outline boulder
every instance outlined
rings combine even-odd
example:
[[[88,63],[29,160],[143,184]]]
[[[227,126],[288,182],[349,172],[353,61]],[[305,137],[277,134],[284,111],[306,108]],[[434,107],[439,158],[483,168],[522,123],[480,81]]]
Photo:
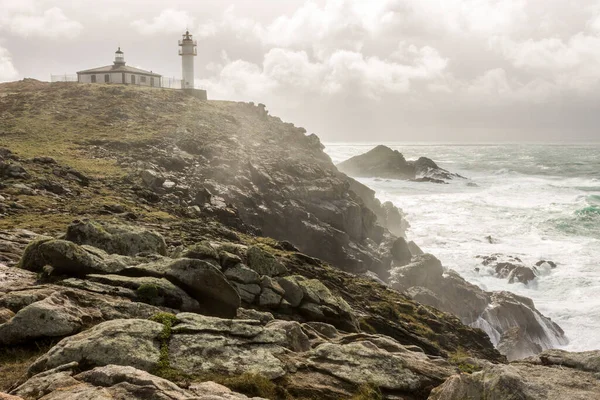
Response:
[[[118,298],[100,295],[74,289],[63,289],[56,292],[19,310],[12,319],[0,326],[0,344],[8,345],[46,338],[61,337],[74,334],[88,326],[105,320],[121,318],[147,318],[161,310],[142,303],[136,303]]]
[[[97,223],[88,221],[78,222],[70,225],[67,230],[66,239],[75,243],[83,245],[84,244],[99,248],[111,254],[115,253],[128,256],[134,256],[139,253],[146,252],[154,253],[162,255],[166,255],[166,245],[163,237],[159,234],[155,232],[141,228],[131,226],[119,225],[101,225]]]
[[[266,327],[268,329],[274,329],[286,331],[287,343],[286,347],[295,352],[304,352],[310,350],[310,342],[308,336],[304,332],[301,325],[295,321],[285,321],[278,320],[267,323]]]
[[[135,299],[155,306],[161,306],[189,312],[200,312],[202,308],[197,300],[190,297],[186,292],[175,285],[165,278],[143,277],[130,277],[118,275],[96,275],[92,274],[85,277],[92,282],[96,282],[113,287],[122,287],[135,291]]]
[[[402,353],[396,352],[390,353],[370,341],[361,341],[347,344],[324,343],[311,350],[308,357],[308,363],[310,367],[331,375],[344,381],[356,384],[373,384],[380,388],[407,393],[419,393],[439,384],[454,373],[454,369],[448,365],[438,365],[430,361],[425,354],[418,352],[412,352],[405,349]]]
[[[219,263],[219,255],[215,248],[207,241],[201,241],[187,248],[181,255],[182,258],[189,258],[205,260],[206,261],[217,264]]]
[[[234,267],[227,269],[224,274],[230,280],[245,284],[255,284],[260,282],[260,276],[258,273],[242,264],[239,264]]]
[[[181,258],[176,260],[165,259],[150,263],[133,266],[121,271],[121,275],[134,276],[153,276],[159,278],[165,278],[184,290],[194,299],[198,301],[204,313],[211,315],[226,317],[234,317],[240,304],[240,297],[238,293],[219,269],[212,264],[202,260]]]
[[[302,288],[293,278],[287,277],[282,277],[277,280],[278,284],[281,286],[284,291],[283,298],[293,307],[298,307],[301,303],[304,297],[304,293]]]
[[[104,322],[76,335],[65,338],[34,362],[28,370],[31,375],[72,362],[77,362],[89,367],[104,366],[112,364],[123,365],[149,371],[157,366],[160,356],[160,343],[158,338],[164,328],[162,324],[148,320],[136,319],[118,319]]]
[[[33,242],[27,246],[20,262],[19,266],[24,269],[35,272],[48,272],[54,275],[84,276],[88,274],[99,273],[107,273],[118,272],[123,266],[108,264],[96,253],[89,251],[82,247],[70,241],[53,239],[41,239]],[[51,267],[51,270],[43,270],[47,266]]]
[[[247,372],[259,374],[273,380],[286,374],[283,362],[275,356],[285,353],[289,341],[285,330],[276,328],[267,329],[257,320],[229,320],[187,313],[177,314],[178,323],[173,329],[173,335],[169,343],[169,358],[172,367],[184,371],[192,371],[196,373],[208,373],[217,371],[232,375],[237,375]],[[210,357],[205,356],[210,353]]]
[[[256,246],[251,246],[247,251],[248,267],[252,269],[261,275],[265,275],[273,277],[283,275],[287,273],[286,267],[271,254],[263,250]]]
[[[394,266],[403,266],[408,264],[411,262],[412,256],[411,251],[407,242],[404,238],[400,237],[394,241],[392,245],[391,252],[393,258]]]
[[[113,364],[95,368],[75,375],[74,370],[78,367],[78,363],[71,363],[69,369],[62,367],[33,376],[29,380],[13,391],[27,398],[41,398],[53,400],[100,400],[117,399],[140,400],[153,399],[186,400],[249,400],[246,396],[236,393],[225,387],[209,381],[192,385],[186,390],[169,381],[133,367]]]
[[[22,287],[33,286],[37,278],[35,273],[21,269],[12,267],[8,267],[0,264],[0,294],[9,291],[16,289],[14,288]]]
[[[501,400],[511,400],[515,399],[524,400],[584,400],[597,398],[600,391],[600,382],[593,373],[570,368],[553,368],[525,362],[521,362],[508,365],[491,365],[486,367],[481,371],[470,374],[453,375],[443,384],[432,391],[428,400],[478,399]]]

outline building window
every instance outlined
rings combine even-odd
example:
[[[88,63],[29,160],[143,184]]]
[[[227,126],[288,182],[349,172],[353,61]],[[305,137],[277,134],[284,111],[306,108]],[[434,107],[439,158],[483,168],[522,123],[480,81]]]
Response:
[[[110,76],[109,74],[105,74],[104,77],[104,81],[105,83],[109,83],[110,81]]]
[[[140,78],[140,82],[142,83],[146,83],[146,76],[141,76]]]
[[[91,75],[91,83],[96,83],[96,75]]]
[[[131,75],[131,83],[134,84],[136,83],[135,75]]]

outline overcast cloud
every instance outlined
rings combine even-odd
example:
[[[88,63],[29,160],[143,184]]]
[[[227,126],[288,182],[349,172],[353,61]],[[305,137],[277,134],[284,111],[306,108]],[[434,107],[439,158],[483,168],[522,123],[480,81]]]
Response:
[[[30,77],[48,81],[50,74],[60,74],[110,64],[118,44],[124,49],[127,63],[172,77],[181,77],[177,41],[187,26],[199,41],[196,69],[196,84],[208,90],[210,99],[264,102],[272,113],[318,134],[325,141],[600,141],[600,0],[308,0],[169,1],[157,0],[132,1],[120,0],[0,0],[0,82]]]

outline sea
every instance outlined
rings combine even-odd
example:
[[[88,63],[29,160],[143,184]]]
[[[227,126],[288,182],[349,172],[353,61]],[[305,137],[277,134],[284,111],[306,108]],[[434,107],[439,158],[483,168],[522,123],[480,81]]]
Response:
[[[575,351],[600,349],[600,144],[470,144],[382,143],[400,152],[409,160],[424,156],[433,159],[439,166],[469,179],[456,179],[447,185],[441,184],[370,178],[357,179],[374,190],[381,201],[391,201],[404,212],[411,226],[406,236],[426,251],[438,257],[446,268],[454,269],[470,282],[486,290],[507,290],[533,299],[538,310],[561,326],[570,340],[565,349]],[[540,276],[528,284],[517,283],[509,284],[507,280],[494,277],[485,269],[475,270],[482,265],[479,257],[495,253],[516,256],[529,266],[540,260],[551,260],[559,265],[554,269],[540,269]],[[325,150],[335,164],[365,152],[380,144],[350,143],[325,143]]]

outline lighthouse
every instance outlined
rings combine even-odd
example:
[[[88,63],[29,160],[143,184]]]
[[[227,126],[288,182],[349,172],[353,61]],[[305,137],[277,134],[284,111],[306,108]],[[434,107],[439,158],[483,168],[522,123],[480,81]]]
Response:
[[[197,42],[192,39],[192,35],[188,31],[183,35],[183,40],[179,40],[179,46],[181,47],[179,51],[179,55],[182,56],[182,89],[194,89],[194,58],[197,54]]]

